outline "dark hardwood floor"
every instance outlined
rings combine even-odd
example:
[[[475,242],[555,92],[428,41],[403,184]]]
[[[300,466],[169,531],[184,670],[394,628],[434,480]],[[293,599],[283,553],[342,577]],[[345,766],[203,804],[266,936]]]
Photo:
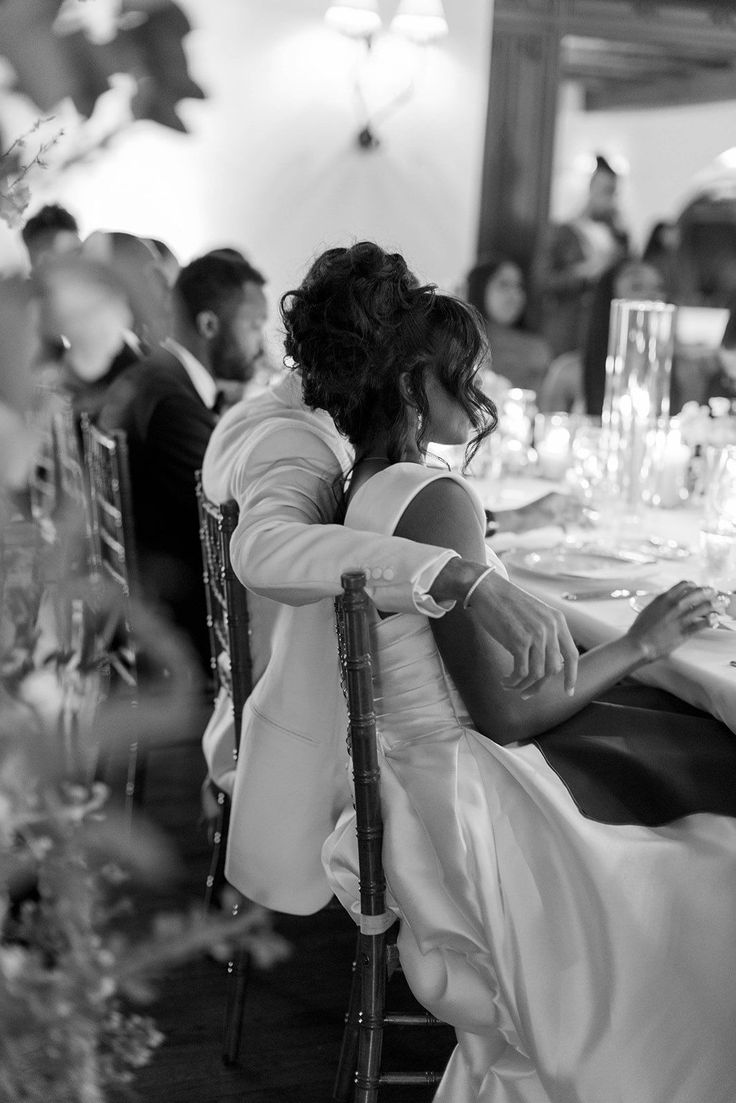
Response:
[[[292,1103],[326,1103],[330,1102],[350,981],[356,928],[340,908],[330,907],[311,917],[276,916],[275,927],[294,947],[291,957],[268,971],[253,971],[247,995],[240,1064],[226,1069],[221,1060],[221,1039],[226,987],[225,966],[204,955],[170,971],[159,981],[157,1001],[147,1009],[167,1038],[149,1066],[141,1070],[135,1080],[136,1095],[142,1103]],[[182,858],[182,874],[158,901],[146,900],[143,906],[184,909],[201,900],[208,855],[205,833],[197,824],[203,770],[198,743],[154,751],[150,756],[146,782],[145,813],[166,832]],[[385,1049],[387,1067],[441,1067],[453,1044],[448,1028],[399,1031],[398,1039],[387,1035]],[[431,1088],[384,1088],[381,1103],[429,1103]]]

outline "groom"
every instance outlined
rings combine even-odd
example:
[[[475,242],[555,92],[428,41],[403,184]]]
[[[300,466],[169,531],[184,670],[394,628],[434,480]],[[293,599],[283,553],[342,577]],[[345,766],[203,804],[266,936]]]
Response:
[[[269,653],[264,655],[262,634],[256,631],[257,664],[263,671],[244,710],[240,753],[235,773],[226,867],[226,878],[248,897],[274,910],[306,915],[320,909],[332,896],[321,866],[321,846],[349,798],[344,749],[346,713],[338,676],[337,651],[322,643],[334,630],[333,602],[344,570],[364,569],[370,595],[381,611],[419,612],[436,618],[465,596],[487,565],[463,561],[454,552],[375,533],[359,533],[334,523],[337,503],[336,487],[353,461],[329,414],[304,406],[300,375],[293,371],[265,394],[232,407],[215,428],[203,461],[204,492],[215,501],[237,500],[241,519],[230,546],[235,570],[248,589],[255,624],[263,623],[263,597],[277,602]],[[482,626],[515,657],[513,680],[519,689],[532,690],[564,667],[566,687],[573,690],[578,655],[562,616],[493,572],[475,590],[472,609]],[[232,728],[225,757],[232,761]]]

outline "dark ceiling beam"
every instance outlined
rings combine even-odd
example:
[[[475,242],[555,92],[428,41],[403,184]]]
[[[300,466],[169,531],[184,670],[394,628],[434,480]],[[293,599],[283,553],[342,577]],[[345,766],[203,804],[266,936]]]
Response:
[[[555,30],[560,35],[580,35],[617,40],[631,39],[637,42],[663,46],[704,49],[711,48],[721,54],[731,46],[736,54],[736,0],[721,5],[719,11],[724,20],[728,16],[733,17],[725,22],[713,19],[709,5],[705,3],[655,3],[640,5],[631,0],[494,0],[494,25],[521,31],[533,24],[539,29]]]
[[[690,70],[677,77],[657,75],[655,80],[633,80],[626,84],[619,82],[605,82],[597,89],[587,87],[585,100],[586,110],[591,111],[669,107],[736,100],[736,72],[722,74]]]

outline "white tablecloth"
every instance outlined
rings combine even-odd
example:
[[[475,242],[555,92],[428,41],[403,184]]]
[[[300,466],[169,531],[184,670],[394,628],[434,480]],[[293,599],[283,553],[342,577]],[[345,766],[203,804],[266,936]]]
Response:
[[[730,665],[736,658],[736,632],[720,629],[705,630],[679,648],[669,657],[642,668],[634,677],[642,682],[665,689],[696,706],[710,712],[736,732],[736,667]],[[511,576],[518,585],[563,611],[576,642],[586,648],[615,639],[629,627],[636,615],[627,599],[611,599],[570,602],[562,598],[562,593],[579,588],[569,579],[557,581],[525,571],[511,570]],[[676,561],[658,560],[650,575],[630,583],[632,587],[660,592],[684,577],[700,581],[701,566],[697,552],[700,517],[696,510],[683,508],[670,510],[647,510],[643,512],[639,531],[642,537],[654,536],[676,540],[695,549],[690,558]],[[540,480],[511,480],[496,487],[480,481],[473,482],[486,506],[492,509],[513,508],[558,487]],[[550,543],[563,538],[562,530],[548,533]]]

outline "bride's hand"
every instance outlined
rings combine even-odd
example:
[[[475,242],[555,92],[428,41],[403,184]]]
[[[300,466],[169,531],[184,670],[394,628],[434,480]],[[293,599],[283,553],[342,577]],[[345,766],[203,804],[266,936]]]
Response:
[[[669,654],[695,633],[709,626],[711,615],[716,611],[717,593],[711,588],[699,586],[692,582],[682,581],[658,596],[641,611],[626,635],[638,648],[648,663]]]

